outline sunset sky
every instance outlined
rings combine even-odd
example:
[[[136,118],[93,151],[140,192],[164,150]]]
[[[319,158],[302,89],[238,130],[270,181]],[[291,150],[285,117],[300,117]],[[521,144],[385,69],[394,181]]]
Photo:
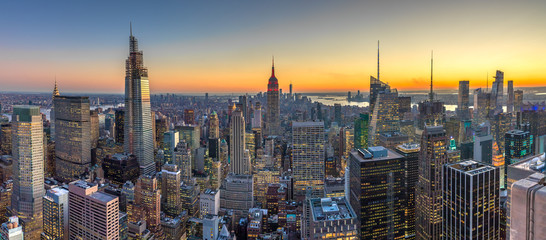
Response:
[[[497,69],[504,71],[506,80],[514,80],[516,87],[535,86],[546,86],[546,0],[531,1],[409,1],[4,1],[0,9],[0,91],[52,91],[55,75],[61,92],[123,93],[124,89],[124,63],[128,53],[129,21],[144,53],[144,64],[148,68],[152,93],[254,92],[265,91],[271,68],[271,56],[275,56],[276,75],[282,88],[287,92],[289,83],[293,83],[295,92],[369,91],[369,75],[376,75],[377,40],[381,41],[381,79],[401,90],[423,89],[428,87],[430,76],[430,53],[434,51],[434,72],[435,86],[439,88],[456,88],[459,80],[470,80],[471,88],[485,86],[487,73],[491,79]]]

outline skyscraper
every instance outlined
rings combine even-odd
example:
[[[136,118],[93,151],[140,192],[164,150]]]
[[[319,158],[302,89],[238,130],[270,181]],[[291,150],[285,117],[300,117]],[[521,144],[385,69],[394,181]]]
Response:
[[[493,83],[491,91],[491,108],[496,112],[502,111],[503,99],[503,92],[504,76],[504,72],[497,70],[496,73],[495,80]]]
[[[115,128],[114,139],[116,143],[120,143],[123,144],[124,142],[124,123],[125,125],[124,117],[124,113],[125,113],[124,109],[116,109],[115,112]]]
[[[148,229],[154,234],[155,238],[161,239],[162,233],[160,222],[161,200],[160,191],[156,175],[141,175],[137,182],[135,189],[135,200],[133,204],[129,203],[127,207],[128,207],[129,222],[136,222],[144,220]]]
[[[507,102],[507,112],[511,113],[512,112],[514,111],[514,100],[515,100],[513,84],[513,80],[509,80],[507,83],[507,93],[508,97]]]
[[[57,83],[55,79],[55,84],[52,96],[52,107],[50,113],[50,135],[51,141],[55,141],[55,136],[56,138],[55,131],[55,109],[54,102],[56,97],[60,95],[57,85]],[[1,112],[1,108],[0,110]]]
[[[161,194],[162,198],[162,206],[163,210],[168,217],[172,218],[176,218],[180,214],[181,210],[180,190],[181,178],[181,173],[176,165],[172,164],[165,164],[162,169],[162,176],[161,174],[162,184],[161,183],[162,190]]]
[[[390,88],[385,91],[378,94],[373,110],[369,128],[368,137],[368,146],[380,146],[379,135],[385,133],[391,133],[400,131],[400,121],[398,97],[398,93],[396,89],[390,89]]]
[[[55,109],[56,134],[55,155],[56,156],[55,165],[57,177],[67,182],[75,180],[87,170],[91,165],[91,133],[90,110],[89,97],[63,96],[57,96],[54,101]]]
[[[490,122],[486,122],[481,124],[475,132],[474,137],[474,149],[473,147],[474,152],[473,154],[474,160],[488,164],[492,164],[493,152],[492,153],[493,142],[493,138],[491,134],[491,127],[489,123]]]
[[[500,239],[500,185],[499,181],[500,173],[500,169],[496,167],[471,160],[444,165],[443,178],[443,239]]]
[[[546,221],[543,220],[546,216],[546,179],[544,174],[538,173],[534,173],[528,177],[514,183],[512,187],[511,202],[510,215],[511,219],[510,230],[510,239],[538,239],[543,238],[546,234]]]
[[[138,40],[133,36],[131,30],[130,41],[130,53],[126,63],[125,92],[125,111],[124,118],[125,122],[124,131],[124,151],[135,155],[141,167],[141,174],[149,174],[155,172],[154,155],[154,143],[150,102],[150,95],[148,75],[148,71],[143,64],[143,52],[138,50]]]
[[[514,93],[514,111],[516,112],[520,112],[523,102],[523,90],[515,90]]]
[[[280,106],[279,86],[277,78],[275,76],[274,61],[273,61],[271,78],[269,78],[267,94],[266,130],[266,135],[280,135],[280,109],[279,104]]]
[[[245,122],[244,118],[243,113],[238,107],[232,114],[231,118],[230,127],[230,156],[231,172],[238,174],[251,174],[250,158],[245,157]]]
[[[69,219],[68,221],[69,211],[69,192],[66,188],[57,187],[47,191],[45,196],[43,197],[44,203],[43,217],[44,222],[43,227],[42,239],[68,239],[68,227]]]
[[[181,172],[181,181],[182,181],[186,182],[190,180],[192,176],[192,165],[191,160],[192,158],[191,149],[185,141],[180,141],[177,145],[174,152],[174,162],[178,167],[178,168]]]
[[[457,109],[458,115],[461,120],[466,120],[470,118],[469,105],[469,81],[459,81],[458,103],[458,107]]]
[[[440,239],[442,232],[442,218],[441,214],[442,210],[442,166],[448,162],[447,153],[447,139],[445,131],[442,126],[425,126],[421,140],[421,146],[419,156],[419,176],[416,188],[416,239]]]
[[[411,144],[406,143],[401,145],[396,146],[395,152],[403,156],[405,164],[404,168],[405,176],[406,210],[404,219],[406,228],[405,237],[406,239],[410,239],[415,238],[415,210],[416,206],[415,201],[415,192],[416,184],[418,180],[418,167],[419,159],[420,145],[415,143]]]
[[[350,175],[350,191],[349,198],[360,224],[360,239],[402,239],[405,237],[406,225],[404,221],[406,209],[405,160],[403,156],[399,154],[380,146],[366,149],[358,149],[351,151],[349,167]]]
[[[293,167],[294,191],[294,195],[301,200],[306,196],[307,188],[311,188],[312,193],[312,197],[323,197],[324,192],[325,162],[325,147],[324,124],[323,122],[292,122],[292,154],[293,158],[292,163]]]
[[[98,185],[79,180],[69,184],[69,239],[97,239],[114,240],[119,239],[119,198],[115,196],[99,191],[98,190]]]
[[[219,121],[217,113],[215,111],[210,115],[209,122],[209,139],[218,139],[220,138],[219,129]]]
[[[12,120],[12,139],[13,169],[13,189],[10,212],[14,215],[18,216],[27,239],[39,239],[42,231],[43,197],[45,195],[44,182],[44,161],[43,126],[39,106],[14,106]]]
[[[16,216],[13,216],[9,217],[8,221],[4,223],[0,226],[0,238],[4,240],[21,240],[25,237],[24,236],[22,228],[19,224],[19,218]]]

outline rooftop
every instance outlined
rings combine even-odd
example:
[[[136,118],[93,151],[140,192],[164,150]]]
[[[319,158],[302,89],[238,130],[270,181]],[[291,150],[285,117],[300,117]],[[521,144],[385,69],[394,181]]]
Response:
[[[313,217],[313,221],[329,221],[349,219],[355,218],[356,216],[353,210],[344,197],[337,198],[320,198],[310,199],[309,202]]]
[[[111,201],[117,198],[118,197],[102,192],[95,192],[88,196],[90,197],[98,200],[104,203],[110,202]]]
[[[469,160],[465,161],[455,163],[449,164],[448,165],[448,166],[458,170],[468,175],[476,175],[485,172],[490,171],[495,169],[495,167],[479,162],[472,160]]]
[[[352,151],[352,155],[357,158],[360,162],[368,161],[372,161],[387,160],[403,158],[403,156],[389,149],[385,148],[381,146],[377,146],[375,147],[370,147],[367,149],[357,149],[356,151]]]
[[[420,144],[416,143],[406,143],[396,146],[397,149],[405,153],[418,152],[420,149]]]
[[[528,157],[517,163],[515,163],[509,166],[512,167],[537,172],[544,173],[546,169],[545,162],[546,164],[546,157],[545,153],[541,153],[543,154],[533,155]]]

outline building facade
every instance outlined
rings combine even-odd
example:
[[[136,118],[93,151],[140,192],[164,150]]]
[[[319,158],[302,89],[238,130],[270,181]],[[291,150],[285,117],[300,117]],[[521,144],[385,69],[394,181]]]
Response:
[[[292,159],[294,186],[294,195],[301,200],[305,197],[308,186],[312,189],[312,197],[322,197],[324,193],[325,163],[325,147],[324,122],[292,122]]]

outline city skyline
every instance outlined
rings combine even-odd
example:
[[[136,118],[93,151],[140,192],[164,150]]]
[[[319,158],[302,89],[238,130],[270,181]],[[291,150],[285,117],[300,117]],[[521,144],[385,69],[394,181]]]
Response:
[[[542,13],[546,6],[545,2],[533,1],[522,3],[487,1],[470,4],[443,3],[431,4],[426,0],[415,3],[399,2],[395,4],[362,2],[338,4],[323,2],[311,5],[303,3],[263,3],[241,2],[233,4],[217,3],[214,8],[196,3],[174,3],[160,6],[144,3],[111,3],[106,7],[81,3],[36,3],[25,19],[16,14],[27,8],[26,4],[8,3],[0,18],[7,37],[0,44],[0,50],[5,53],[0,58],[0,83],[3,91],[20,91],[23,84],[28,92],[49,92],[53,87],[56,78],[62,92],[90,92],[123,93],[123,62],[118,61],[128,53],[124,47],[129,30],[129,22],[133,22],[133,32],[140,40],[147,53],[146,65],[150,68],[150,87],[152,93],[241,92],[263,92],[268,78],[271,55],[275,55],[279,88],[287,92],[292,82],[295,92],[335,92],[366,90],[370,75],[376,75],[377,40],[381,41],[381,79],[399,90],[427,89],[430,72],[428,63],[430,50],[435,51],[435,89],[456,89],[459,80],[469,80],[471,89],[485,87],[487,75],[491,87],[495,70],[500,69],[506,73],[505,79],[514,81],[515,87],[541,86],[546,77],[540,72],[546,61],[542,57],[546,51],[540,44],[546,40],[546,34],[536,29],[542,29],[546,18]]]

